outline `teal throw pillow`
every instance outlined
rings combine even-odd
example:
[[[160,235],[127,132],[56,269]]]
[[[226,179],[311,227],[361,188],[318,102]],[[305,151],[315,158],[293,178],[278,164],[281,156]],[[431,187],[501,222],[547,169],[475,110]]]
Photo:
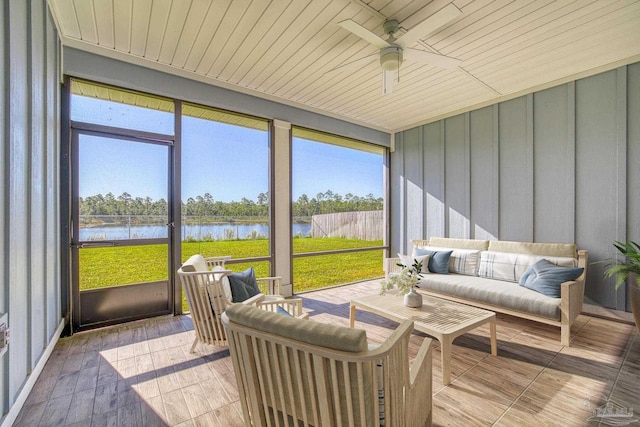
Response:
[[[291,313],[290,313],[286,310],[280,306],[277,306],[276,311],[276,313],[287,316],[292,317]]]
[[[428,266],[429,271],[433,273],[444,274],[449,274],[449,260],[453,250],[447,251],[434,251],[418,248],[416,248],[414,252],[414,256],[429,255]]]
[[[228,276],[230,284],[233,302],[235,303],[244,301],[260,293],[260,290],[257,283],[253,267],[250,268],[240,273],[233,273]]]
[[[529,267],[521,277],[519,281],[520,285],[526,288],[534,290],[550,297],[557,298],[561,298],[561,283],[577,279],[583,272],[585,268],[579,267],[560,267],[545,259],[542,259]]]

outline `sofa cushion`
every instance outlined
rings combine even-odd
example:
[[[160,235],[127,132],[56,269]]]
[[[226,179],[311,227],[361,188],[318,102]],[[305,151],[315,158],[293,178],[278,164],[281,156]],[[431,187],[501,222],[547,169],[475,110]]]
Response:
[[[488,251],[483,251],[480,255],[480,263],[478,272],[478,276],[486,278],[514,282],[518,282],[522,276],[529,267],[542,259],[547,259],[554,264],[565,267],[574,267],[577,259],[569,257],[547,257],[517,253],[512,253]]]
[[[431,237],[429,240],[429,246],[443,247],[452,248],[463,249],[484,250],[488,250],[489,244],[489,240],[463,239],[455,238]]]
[[[422,262],[422,267],[420,273],[426,274],[430,272],[428,267],[430,255],[421,255],[412,257],[398,253],[398,257],[400,258],[400,263],[406,267],[412,267],[415,261]]]
[[[448,295],[520,312],[532,314],[560,321],[560,298],[552,298],[514,283],[478,277],[451,274],[449,275],[429,275],[422,278],[417,285],[420,288],[440,294]]]
[[[540,243],[519,242],[506,241],[490,241],[488,250],[498,252],[518,253],[544,256],[577,258],[577,250],[575,244]]]
[[[182,266],[182,271],[187,272],[193,272],[208,271],[207,265],[205,260],[203,256],[199,254],[195,254],[190,257]]]
[[[351,352],[360,352],[367,351],[367,339],[365,330],[316,322],[312,320],[305,320],[281,315],[254,307],[241,304],[232,304],[225,312],[230,321],[255,329],[314,345],[330,348],[336,350]]]
[[[412,257],[418,257],[428,255],[428,270],[432,273],[445,274],[449,274],[449,260],[451,255],[453,251],[449,249],[438,251],[430,250],[422,248],[414,248]]]
[[[446,251],[452,251],[449,259],[448,268],[449,272],[452,273],[462,274],[476,276],[478,270],[480,254],[481,250],[469,249],[455,249],[442,247],[429,246],[419,247],[414,250],[421,251],[427,250],[439,252]]]
[[[531,266],[522,276],[519,281],[520,285],[551,297],[557,298],[561,298],[561,285],[563,282],[575,280],[583,273],[584,268],[580,267],[560,267],[543,258]]]

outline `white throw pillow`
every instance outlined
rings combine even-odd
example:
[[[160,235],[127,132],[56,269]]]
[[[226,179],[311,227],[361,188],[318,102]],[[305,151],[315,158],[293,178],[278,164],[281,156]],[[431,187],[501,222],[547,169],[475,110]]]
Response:
[[[481,254],[478,276],[493,279],[515,282],[519,282],[520,278],[530,266],[542,259],[546,259],[556,265],[563,267],[575,267],[575,259],[568,257],[554,257],[502,252],[488,251],[483,251]]]
[[[454,273],[473,276],[477,276],[478,274],[479,259],[481,251],[472,249],[462,249],[428,246],[422,246],[414,248],[413,255],[420,255],[420,250],[439,251],[453,251],[449,259],[448,268],[450,273]]]
[[[222,286],[225,296],[229,302],[232,302],[232,295],[230,283],[228,276],[224,276],[222,280]],[[214,266],[212,270],[211,269],[212,272],[224,270],[226,269],[222,266]]]
[[[411,267],[415,261],[422,262],[422,266],[421,273],[426,274],[430,273],[429,268],[428,270],[429,255],[424,255],[412,257],[398,253],[398,256],[400,259],[401,264],[405,265],[405,267]]]

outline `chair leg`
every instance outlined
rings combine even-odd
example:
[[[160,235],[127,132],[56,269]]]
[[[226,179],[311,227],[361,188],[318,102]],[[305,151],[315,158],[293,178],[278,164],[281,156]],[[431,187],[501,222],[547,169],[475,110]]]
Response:
[[[195,348],[198,342],[198,338],[196,335],[196,338],[195,338],[190,350],[190,353],[194,353],[195,352]]]

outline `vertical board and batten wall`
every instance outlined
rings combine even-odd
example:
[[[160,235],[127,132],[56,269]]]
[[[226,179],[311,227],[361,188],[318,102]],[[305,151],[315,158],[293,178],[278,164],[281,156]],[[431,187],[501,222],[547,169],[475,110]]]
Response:
[[[391,155],[391,253],[411,251],[410,240],[435,236],[523,241],[573,243],[590,253],[585,302],[622,310],[627,308],[628,300],[623,291],[616,292],[612,281],[603,279],[604,264],[590,263],[615,256],[614,240],[640,240],[640,62],[404,131],[395,135],[395,150]]]
[[[17,400],[26,398],[26,390],[37,369],[41,369],[61,330],[62,322],[60,295],[58,181],[59,113],[59,47],[56,29],[44,0],[4,1],[0,12],[3,66],[0,70],[0,79],[3,88],[0,92],[0,126],[3,143],[0,152],[0,172],[3,177],[0,195],[3,207],[0,211],[0,238],[2,242],[0,312],[7,313],[10,330],[10,341],[7,352],[0,359],[2,366],[0,373],[0,405],[3,424],[11,424]]]

